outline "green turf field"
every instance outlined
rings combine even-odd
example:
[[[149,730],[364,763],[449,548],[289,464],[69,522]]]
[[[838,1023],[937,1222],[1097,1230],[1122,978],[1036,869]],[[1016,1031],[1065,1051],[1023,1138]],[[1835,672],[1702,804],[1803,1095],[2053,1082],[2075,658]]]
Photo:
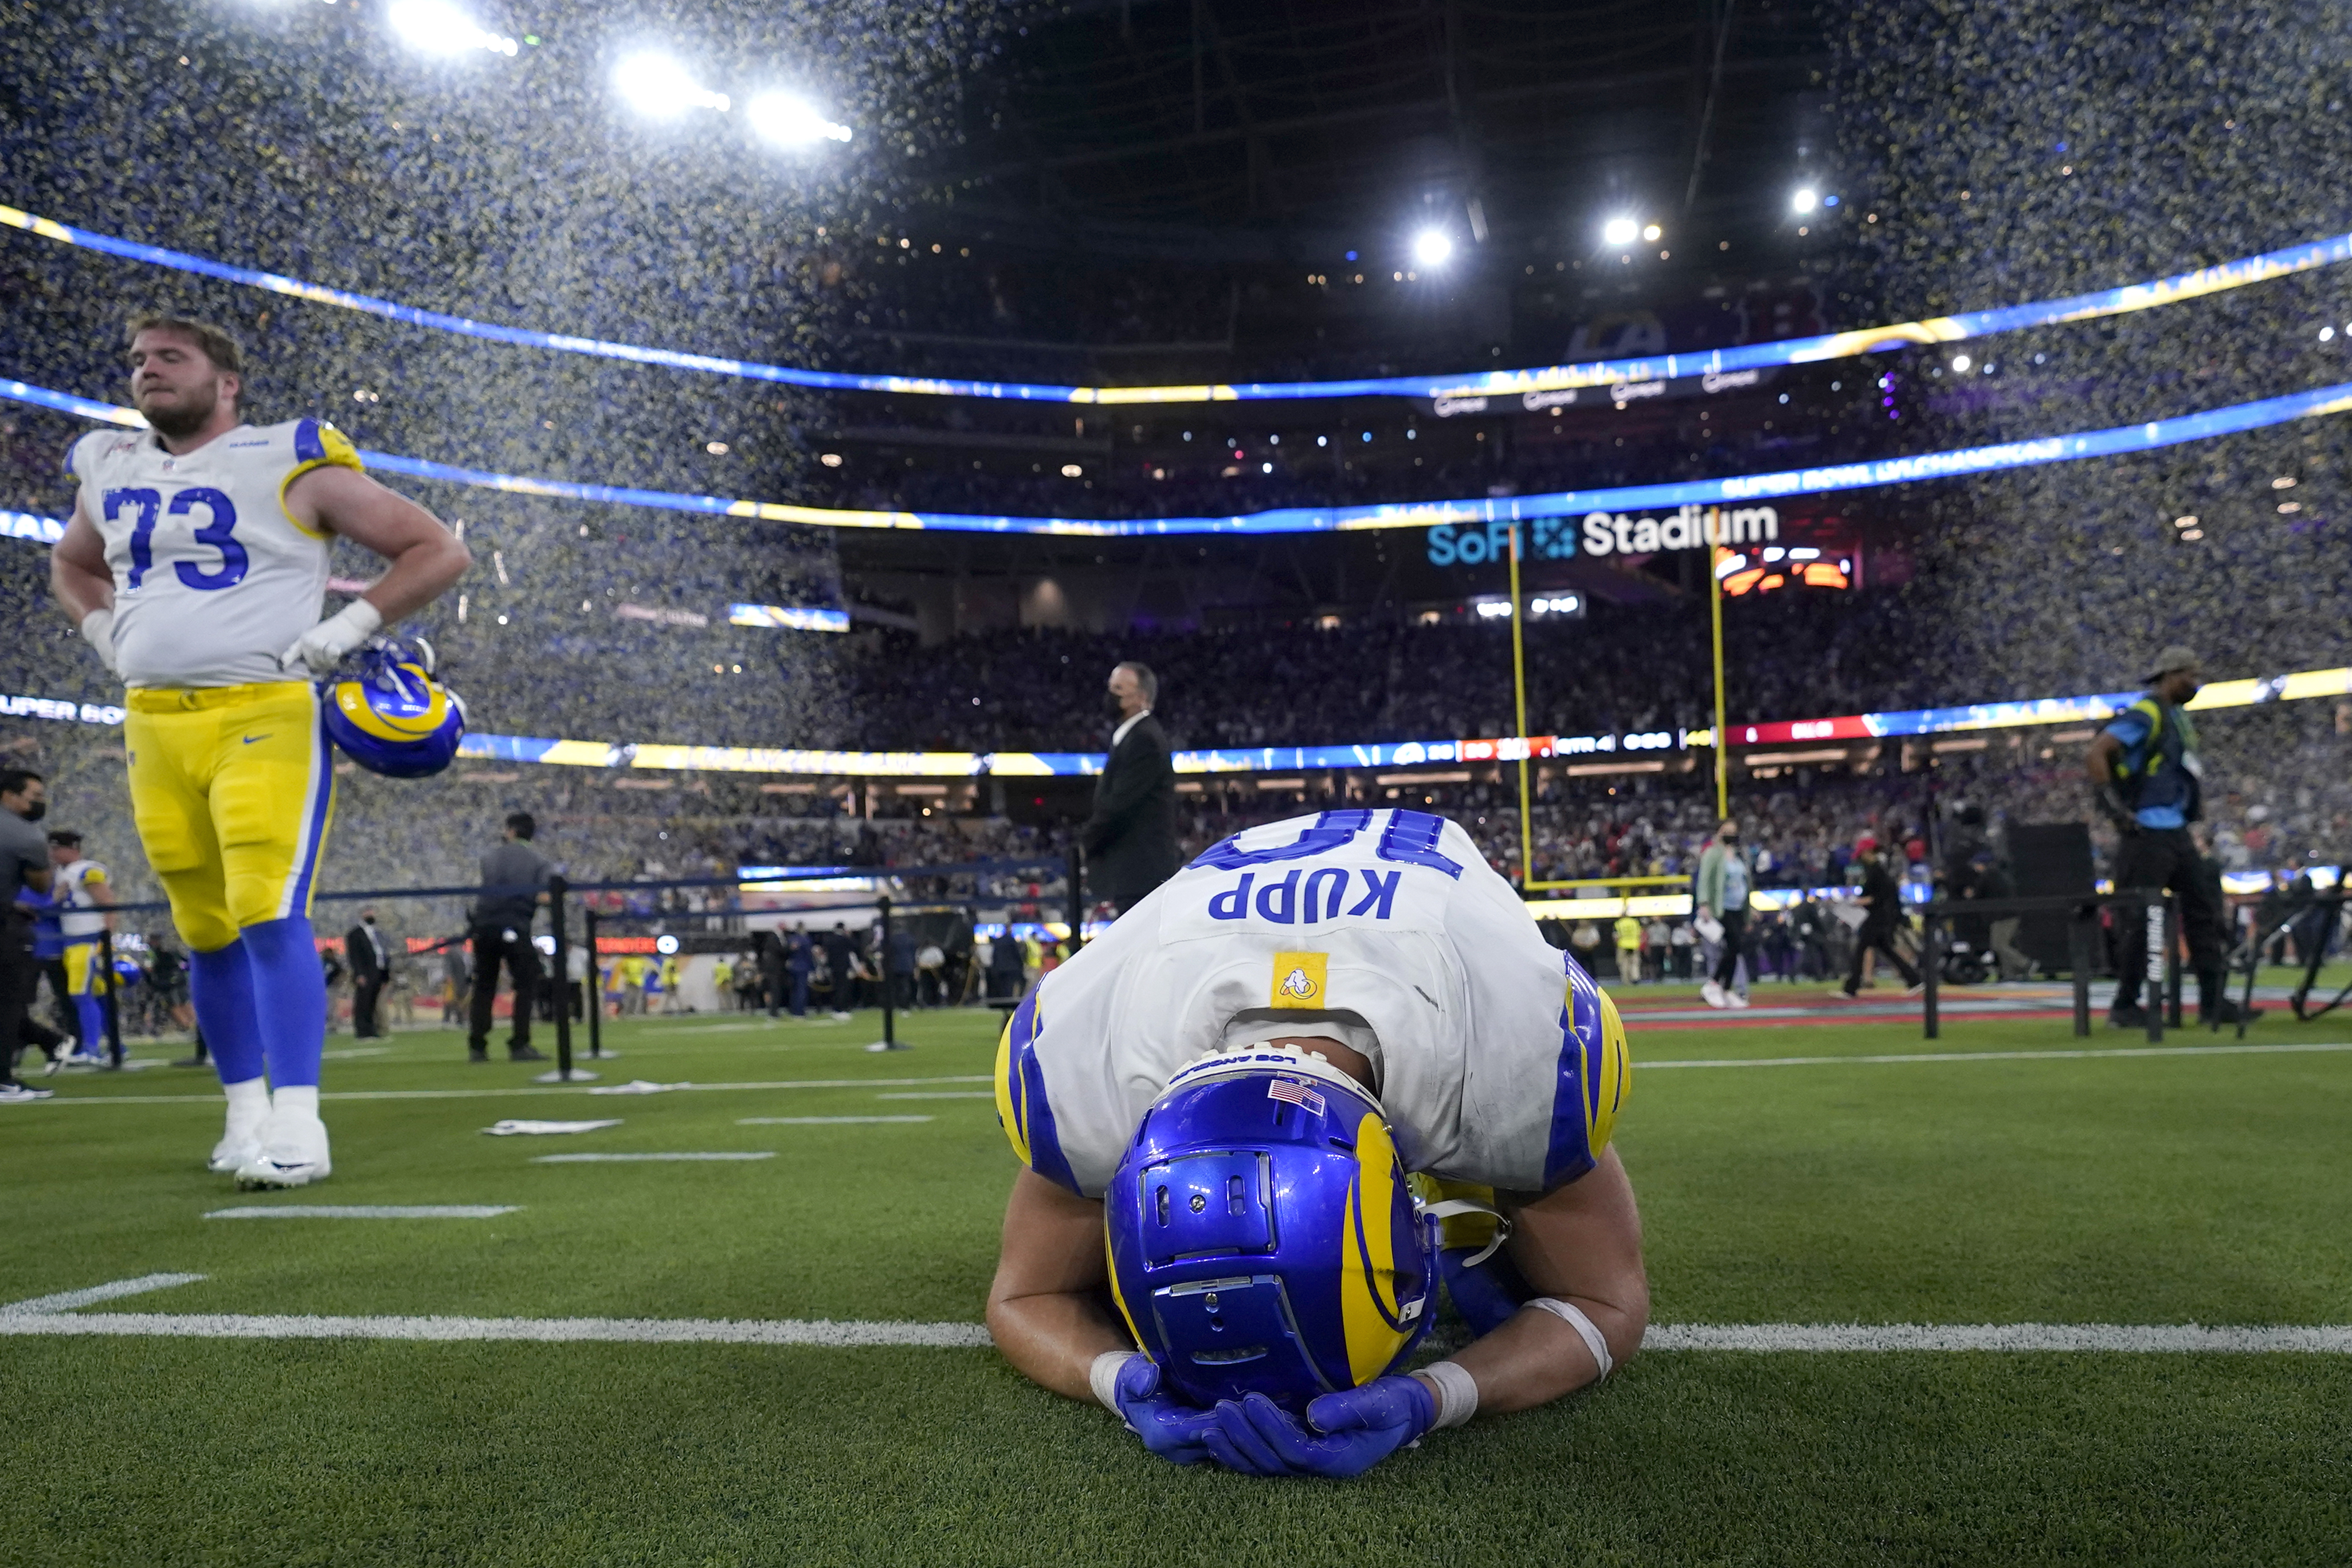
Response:
[[[1597,1392],[1436,1436],[1354,1483],[1256,1480],[1152,1459],[1104,1413],[1040,1393],[984,1349],[0,1335],[0,1563],[2341,1563],[2352,1557],[2352,1355],[1652,1351]],[[456,1033],[419,1033],[328,1066],[335,1177],[302,1193],[243,1195],[200,1168],[220,1121],[208,1079],[173,1069],[62,1079],[58,1101],[0,1109],[0,1177],[14,1202],[0,1244],[0,1304],[165,1271],[205,1278],[85,1309],[91,1313],[978,1321],[1012,1164],[985,1094],[993,1015],[920,1015],[901,1027],[917,1050],[871,1058],[872,1016],[845,1026],[661,1018],[612,1027],[605,1077],[726,1086],[632,1098],[532,1089],[521,1066],[467,1067]],[[1637,1083],[1618,1141],[1643,1205],[1659,1324],[2003,1323],[2345,1325],[2352,1314],[2352,1051],[1670,1068],[1671,1061],[2074,1048],[2063,1022],[1952,1021],[1931,1047],[1912,1026],[1636,1030]],[[205,1219],[221,1208],[314,1204],[519,1205],[490,1220]],[[533,1163],[548,1153],[772,1151],[758,1163]],[[573,1137],[483,1137],[499,1118],[621,1118],[621,1126]],[[2265,1044],[2352,1041],[2349,1018],[2263,1026]],[[882,1115],[924,1121],[742,1125],[740,1118]]]

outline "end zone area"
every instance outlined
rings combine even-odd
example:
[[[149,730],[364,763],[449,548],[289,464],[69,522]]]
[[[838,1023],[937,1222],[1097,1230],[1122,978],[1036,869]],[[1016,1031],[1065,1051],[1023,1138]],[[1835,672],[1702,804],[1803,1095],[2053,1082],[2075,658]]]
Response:
[[[5,1109],[0,1154],[16,1219],[0,1237],[0,1304],[26,1303],[0,1338],[9,1410],[1,1563],[906,1563],[1430,1562],[2334,1562],[2351,1538],[2352,1353],[2077,1333],[2033,1338],[2021,1327],[2326,1328],[2352,1324],[2352,1028],[2272,1020],[2248,1040],[2253,1052],[2187,1030],[2152,1054],[2124,1035],[2075,1042],[2063,1019],[1948,1016],[1945,1038],[1923,1044],[1915,1021],[1690,1028],[1633,1014],[1635,1088],[1616,1140],[1643,1203],[1658,1337],[1619,1377],[1555,1406],[1439,1435],[1354,1483],[1274,1482],[1165,1466],[1102,1413],[1034,1390],[972,1337],[876,1343],[923,1325],[977,1325],[1013,1165],[984,1098],[993,1015],[937,1012],[900,1019],[913,1052],[867,1057],[877,1026],[661,1017],[612,1026],[604,1079],[690,1086],[628,1096],[531,1084],[526,1066],[467,1067],[457,1033],[403,1033],[382,1054],[331,1063],[325,1106],[337,1170],[314,1190],[243,1195],[201,1169],[220,1118],[208,1076],[168,1071],[63,1080],[58,1100]],[[1895,1326],[2011,1327],[2023,1350],[1788,1347],[1937,1343]],[[551,1321],[736,1325],[742,1332],[550,1333]],[[503,1118],[621,1121],[565,1135],[484,1137]],[[160,1321],[358,1324],[347,1331],[163,1331]],[[207,1215],[257,1205],[391,1212],[220,1224]],[[767,1154],[769,1158],[538,1162],[548,1154]],[[156,1276],[200,1277],[100,1299],[97,1288]],[[474,1324],[463,1332],[394,1332],[400,1321]]]

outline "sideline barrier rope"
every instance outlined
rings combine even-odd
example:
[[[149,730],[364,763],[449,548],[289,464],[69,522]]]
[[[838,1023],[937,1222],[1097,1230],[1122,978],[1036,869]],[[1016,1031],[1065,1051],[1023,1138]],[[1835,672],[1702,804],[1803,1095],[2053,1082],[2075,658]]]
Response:
[[[1545,520],[1586,516],[1612,508],[1699,506],[1857,489],[2151,450],[2352,410],[2352,382],[2129,426],[1935,453],[1724,479],[1661,482],[1514,497],[1277,509],[1229,516],[1113,520],[831,509],[515,476],[363,449],[358,455],[370,469],[528,495],[819,526],[1110,537],[1306,533],[1432,526],[1443,523],[1532,521],[1536,552],[1546,549]],[[144,427],[137,411],[15,381],[4,381],[0,397],[119,426]]]
[[[2060,299],[1805,338],[1678,355],[1441,376],[1409,376],[1310,382],[1099,387],[830,372],[771,364],[482,322],[71,226],[0,205],[0,223],[63,244],[480,340],[817,389],[1102,405],[1185,404],[1380,395],[1426,398],[1478,398],[1679,378],[1842,359],[1882,349],[1953,342],[2038,326],[2108,317],[2163,306],[2352,259],[2352,235],[2332,237],[2170,277]]]

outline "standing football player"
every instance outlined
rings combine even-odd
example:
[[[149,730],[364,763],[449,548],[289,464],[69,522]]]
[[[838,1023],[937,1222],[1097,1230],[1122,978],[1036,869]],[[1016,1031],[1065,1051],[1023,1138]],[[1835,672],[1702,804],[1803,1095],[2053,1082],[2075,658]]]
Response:
[[[234,338],[208,324],[150,313],[130,322],[131,393],[148,429],[95,431],[74,444],[67,467],[79,487],[72,520],[51,556],[52,589],[106,668],[127,684],[126,760],[136,826],[191,954],[192,1001],[228,1100],[225,1131],[208,1163],[248,1186],[297,1187],[330,1173],[329,1137],[317,1111],[326,996],[308,913],[331,808],[333,771],[313,682],[380,628],[430,604],[467,569],[470,553],[430,512],[367,478],[348,438],[313,418],[251,427],[238,412],[243,359]],[[340,534],[383,557],[389,568],[362,596],[320,620],[333,538]]]
[[[999,1115],[1020,1159],[987,1314],[994,1342],[1016,1367],[1049,1390],[1105,1404],[1161,1457],[1264,1474],[1354,1475],[1433,1428],[1542,1404],[1604,1377],[1639,1348],[1649,1311],[1636,1203],[1610,1137],[1630,1080],[1623,1029],[1614,1005],[1574,961],[1546,944],[1517,897],[1458,825],[1418,811],[1349,809],[1252,828],[1207,850],[1037,986],[1008,1022],[996,1070]],[[1434,1315],[1440,1278],[1477,1338],[1451,1358],[1399,1376]]]

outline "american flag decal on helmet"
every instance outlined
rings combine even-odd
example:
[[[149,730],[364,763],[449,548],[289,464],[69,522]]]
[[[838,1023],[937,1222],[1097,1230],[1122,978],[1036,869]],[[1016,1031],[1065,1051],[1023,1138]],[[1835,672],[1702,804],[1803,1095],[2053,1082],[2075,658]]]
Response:
[[[1322,1095],[1307,1085],[1294,1080],[1276,1079],[1268,1083],[1268,1095],[1270,1099],[1294,1103],[1318,1115],[1325,1113],[1326,1102]]]

